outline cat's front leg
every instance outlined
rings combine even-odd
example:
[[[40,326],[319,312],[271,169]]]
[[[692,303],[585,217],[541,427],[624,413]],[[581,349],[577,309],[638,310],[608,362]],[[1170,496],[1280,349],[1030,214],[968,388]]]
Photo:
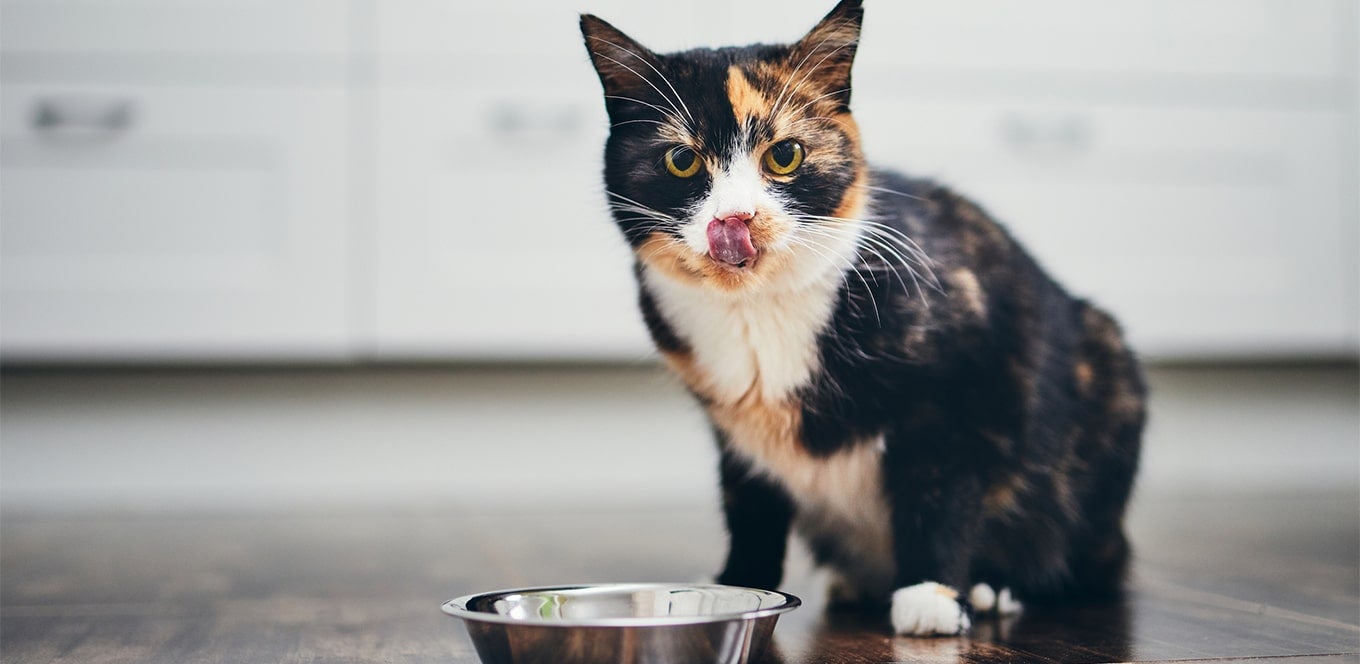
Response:
[[[722,500],[725,519],[729,535],[729,550],[723,570],[717,579],[717,583],[774,590],[782,580],[784,561],[793,511],[792,503],[786,492],[771,480],[754,473],[745,461],[736,457],[723,444],[720,434]]]
[[[922,636],[964,634],[971,626],[969,602],[966,596],[973,555],[981,529],[981,482],[957,449],[936,453],[922,447],[919,440],[901,440],[895,447],[890,441],[884,459],[891,513],[896,581],[889,614],[896,633]]]

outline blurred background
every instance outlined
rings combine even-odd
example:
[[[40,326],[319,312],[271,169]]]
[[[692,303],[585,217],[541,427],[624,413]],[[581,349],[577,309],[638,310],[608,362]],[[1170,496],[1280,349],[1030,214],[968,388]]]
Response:
[[[576,11],[594,12],[655,49],[796,39],[832,6],[830,0],[683,3],[403,0],[0,0],[0,504],[8,510],[239,510],[359,506],[715,505],[715,457],[701,413],[656,361],[635,308],[629,251],[605,214],[598,166],[607,125],[599,89],[576,29]],[[1355,0],[869,0],[853,102],[871,161],[955,184],[1005,222],[1071,290],[1114,310],[1150,366],[1153,398],[1141,491],[1169,495],[1242,491],[1360,493],[1360,387],[1357,291],[1360,283],[1360,4]]]

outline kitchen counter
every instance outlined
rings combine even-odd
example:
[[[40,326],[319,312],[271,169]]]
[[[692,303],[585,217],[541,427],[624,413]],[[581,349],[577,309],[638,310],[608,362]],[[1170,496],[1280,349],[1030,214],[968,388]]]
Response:
[[[717,569],[724,541],[718,516],[701,509],[493,513],[428,507],[418,510],[230,514],[174,513],[138,514],[4,513],[0,553],[0,654],[5,662],[477,662],[461,623],[440,613],[439,604],[454,595],[506,587],[593,581],[695,580]],[[1295,658],[1291,662],[1356,662],[1360,657],[1360,501],[1354,494],[1289,497],[1140,498],[1129,518],[1138,555],[1129,598],[1115,605],[1030,611],[1006,620],[980,618],[969,638],[893,638],[882,621],[824,613],[823,579],[795,546],[785,589],[804,598],[805,607],[781,618],[768,662],[1009,661],[1089,662]]]

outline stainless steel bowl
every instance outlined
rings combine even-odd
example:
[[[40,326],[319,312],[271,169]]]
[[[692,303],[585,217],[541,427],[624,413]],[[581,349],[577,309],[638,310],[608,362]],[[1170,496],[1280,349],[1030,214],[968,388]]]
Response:
[[[717,585],[639,583],[566,586],[507,590],[460,597],[443,604],[444,613],[463,619],[480,657],[485,664],[716,663],[746,663],[758,660],[767,645],[779,615],[801,606],[799,598],[781,592]]]

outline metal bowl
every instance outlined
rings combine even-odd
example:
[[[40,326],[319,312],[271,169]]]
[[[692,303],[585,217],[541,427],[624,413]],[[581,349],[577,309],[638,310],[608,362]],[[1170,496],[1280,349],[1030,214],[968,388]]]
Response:
[[[767,645],[779,615],[801,606],[799,598],[782,592],[718,585],[640,583],[565,586],[507,590],[460,597],[442,605],[444,613],[463,619],[481,660],[486,664],[590,664],[624,662],[631,664],[658,663],[744,663],[757,661]]]

